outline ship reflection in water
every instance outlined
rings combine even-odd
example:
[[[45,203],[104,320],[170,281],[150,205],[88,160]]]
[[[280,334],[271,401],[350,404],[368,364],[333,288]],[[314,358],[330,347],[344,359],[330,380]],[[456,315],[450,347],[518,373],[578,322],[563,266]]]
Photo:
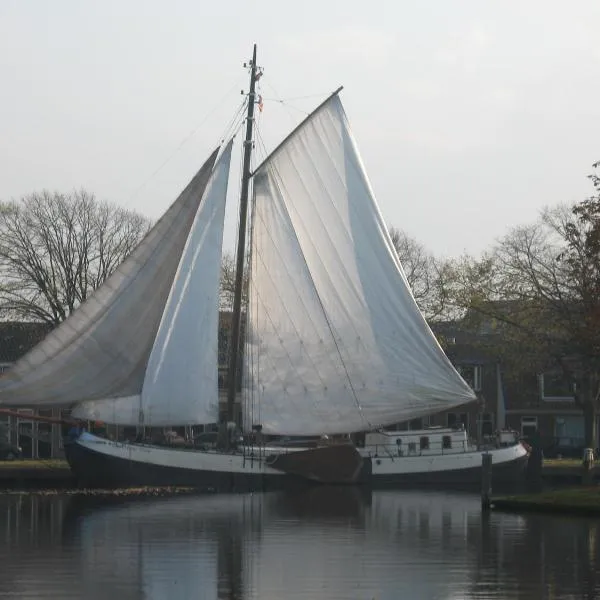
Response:
[[[483,516],[476,495],[406,491],[363,493],[356,489],[314,488],[285,494],[196,496],[164,499],[104,499],[84,497],[0,496],[0,597],[20,598],[153,599],[176,598],[277,600],[284,599],[361,599],[365,600],[491,598],[600,598],[597,520],[531,515],[523,516],[495,513]]]

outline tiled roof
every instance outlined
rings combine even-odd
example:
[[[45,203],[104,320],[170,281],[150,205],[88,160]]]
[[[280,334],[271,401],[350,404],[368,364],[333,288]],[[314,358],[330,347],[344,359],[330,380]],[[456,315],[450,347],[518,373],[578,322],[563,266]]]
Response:
[[[5,363],[10,363],[14,362],[44,338],[51,328],[48,324],[36,322],[0,322],[0,362]]]

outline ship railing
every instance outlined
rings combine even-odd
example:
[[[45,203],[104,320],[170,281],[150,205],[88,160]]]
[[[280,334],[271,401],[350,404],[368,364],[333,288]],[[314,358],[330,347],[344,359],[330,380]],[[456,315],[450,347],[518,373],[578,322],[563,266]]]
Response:
[[[429,442],[427,447],[422,447],[418,442],[410,442],[395,447],[391,444],[381,444],[365,445],[364,448],[372,457],[407,458],[421,456],[448,455],[460,454],[477,451],[477,447],[465,440],[458,443],[454,441],[449,447],[447,442]]]

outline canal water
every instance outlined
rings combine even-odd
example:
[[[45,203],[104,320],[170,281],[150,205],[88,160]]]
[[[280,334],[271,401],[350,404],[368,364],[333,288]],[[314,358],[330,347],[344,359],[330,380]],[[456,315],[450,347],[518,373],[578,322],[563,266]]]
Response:
[[[302,600],[537,599],[600,598],[599,520],[536,515],[482,514],[477,495],[404,491],[362,493],[355,489],[315,488],[288,493],[132,499],[76,496],[0,495],[0,598],[112,599]]]

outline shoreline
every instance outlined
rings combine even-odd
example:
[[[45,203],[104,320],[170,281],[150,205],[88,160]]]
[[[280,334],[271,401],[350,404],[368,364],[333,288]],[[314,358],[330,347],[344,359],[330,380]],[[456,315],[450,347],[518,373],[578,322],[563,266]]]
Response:
[[[50,459],[28,460],[19,459],[12,461],[0,461],[0,491],[22,489],[67,488],[78,488],[77,481],[66,460],[62,459]],[[565,490],[574,489],[581,489],[582,479],[584,472],[581,461],[569,459],[557,460],[545,460],[542,470],[542,486],[555,486]],[[541,510],[556,510],[547,508],[545,504],[534,499],[541,493],[531,494],[492,497],[492,504],[499,508],[508,509],[513,506],[522,509],[537,507],[543,504]],[[592,485],[600,483],[600,466],[596,466],[592,469],[591,478]],[[600,494],[598,500],[598,512],[593,514],[600,514]],[[494,484],[492,480],[492,493],[494,488]]]
[[[600,516],[600,486],[586,486],[584,487],[572,487],[529,494],[493,497],[490,502],[492,510],[511,512],[551,513],[572,516]]]
[[[0,462],[0,492],[8,490],[25,489],[25,490],[62,487],[60,488],[77,487],[77,483],[75,477],[66,461],[58,459],[50,459],[48,460],[24,460],[4,461]]]

